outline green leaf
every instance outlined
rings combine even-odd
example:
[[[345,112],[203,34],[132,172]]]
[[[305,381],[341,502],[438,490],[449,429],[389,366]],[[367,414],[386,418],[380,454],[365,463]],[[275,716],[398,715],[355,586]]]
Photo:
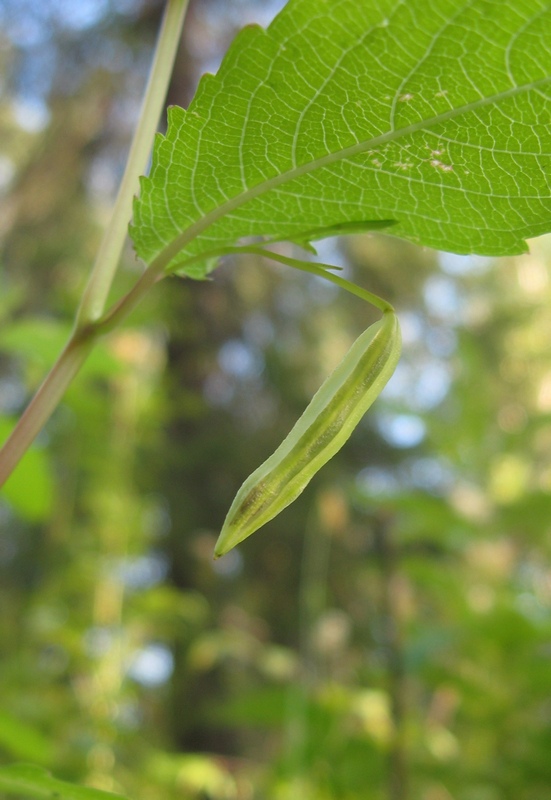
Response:
[[[243,30],[231,46],[216,77],[205,75],[188,110],[171,107],[167,135],[157,137],[150,178],[142,178],[141,194],[135,205],[132,233],[138,254],[148,263],[161,253],[173,269],[185,267],[185,261],[228,247],[244,236],[301,241],[308,231],[368,221],[395,220],[391,233],[418,243],[461,253],[512,254],[526,251],[525,239],[551,230],[551,5],[545,0],[435,0],[420,3],[386,0],[291,0],[266,31],[254,25]]]
[[[0,746],[18,758],[28,758],[43,763],[49,763],[53,757],[53,746],[49,739],[35,728],[5,712],[0,710]]]
[[[37,523],[48,519],[51,515],[54,492],[54,483],[49,464],[47,453],[35,446],[28,450],[22,459],[18,469],[12,474],[7,482],[0,490],[0,498],[8,501],[21,518],[33,523]],[[16,419],[1,418],[0,423],[0,442],[6,441],[15,426]]]
[[[42,768],[31,764],[15,764],[7,766],[0,767],[0,789],[6,792],[23,796],[27,798],[49,798],[53,800],[126,800],[121,795],[81,786],[53,778],[49,772]]]

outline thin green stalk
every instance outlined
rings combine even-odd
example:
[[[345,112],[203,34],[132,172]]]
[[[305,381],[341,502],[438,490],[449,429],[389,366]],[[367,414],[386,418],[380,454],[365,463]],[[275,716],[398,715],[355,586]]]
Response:
[[[67,345],[50,371],[8,439],[0,451],[0,487],[4,484],[19,461],[49,418],[71,382],[86,359],[96,340],[116,328],[134,309],[157,281],[161,279],[167,266],[175,255],[175,247],[167,246],[147,268],[131,290],[99,319],[75,330]]]
[[[181,270],[193,263],[203,260],[229,255],[244,254],[250,254],[265,257],[291,267],[326,279],[376,307],[384,313],[394,311],[393,306],[387,301],[375,294],[368,291],[337,275],[330,271],[338,268],[331,265],[318,262],[309,262],[289,257],[267,249],[261,245],[247,245],[238,247],[215,250],[200,254],[178,265],[177,269]]]
[[[178,265],[178,269],[182,269],[199,260],[237,254],[248,254],[262,256],[311,274],[324,278],[380,309],[384,313],[395,310],[389,302],[374,294],[331,272],[335,267],[321,263],[308,262],[285,256],[259,246],[252,245],[209,251]],[[179,244],[172,242],[163,249],[147,268],[131,290],[94,323],[94,329],[100,336],[116,328],[138,304],[144,296],[155,283],[167,274],[166,269],[179,250]]]
[[[164,251],[149,266],[129,292],[109,309],[94,325],[94,330],[98,336],[105,335],[118,327],[137,306],[156,282],[163,278],[164,268],[171,259]]]
[[[73,334],[0,452],[0,487],[2,486],[55,409],[69,385],[86,359],[96,339],[112,327],[100,322],[124,244],[131,215],[133,197],[139,187],[139,175],[145,171],[154,136],[165,98],[189,0],[168,0],[157,43],[153,64],[136,130],[133,139],[125,171],[115,203],[111,220],[105,233],[87,286],[78,310]],[[147,269],[131,292],[116,305],[118,321],[127,315],[156,280],[170,259],[170,251],[163,258],[159,257]]]
[[[283,264],[326,279],[378,308],[384,313],[394,311],[393,305],[377,295],[368,291],[329,271],[332,267],[326,264],[304,261],[285,256],[271,251],[267,251],[260,247],[250,246],[246,246],[235,250],[238,252],[256,254],[270,258]]]
[[[127,234],[128,224],[132,214],[132,202],[139,189],[139,176],[145,172],[154,136],[163,107],[181,34],[185,14],[189,0],[169,0],[166,7],[150,75],[146,89],[137,127],[132,142],[125,170],[109,224],[102,240],[88,284],[84,292],[76,320],[78,328],[95,321],[101,317],[118,265]]]

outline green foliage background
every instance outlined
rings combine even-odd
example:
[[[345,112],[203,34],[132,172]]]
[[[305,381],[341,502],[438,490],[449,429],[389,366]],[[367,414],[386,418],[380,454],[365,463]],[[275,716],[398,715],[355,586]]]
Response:
[[[221,562],[212,562],[213,543],[236,488],[285,435],[327,372],[369,321],[364,304],[313,278],[251,259],[225,262],[211,282],[165,281],[121,330],[105,341],[1,496],[0,591],[0,756],[3,762],[32,761],[64,779],[146,800],[181,798],[192,800],[364,800],[547,800],[551,783],[550,552],[550,240],[532,241],[531,254],[498,260],[443,255],[374,233],[323,246],[324,260],[345,263],[352,279],[396,303],[404,327],[405,355],[394,381],[347,446],[285,514]],[[33,129],[22,75],[30,74],[33,52],[16,37],[17,5],[6,4],[6,82],[0,102],[5,181],[0,309],[0,396],[3,435],[58,352],[82,290],[126,148],[158,23],[158,5],[111,4],[90,23],[71,24],[62,16],[43,17],[54,77],[42,96],[50,116]],[[187,104],[198,72],[226,46],[235,26],[266,12],[264,4],[244,6],[243,18],[215,1],[195,3],[168,101]],[[129,249],[116,292],[133,282],[137,266]]]

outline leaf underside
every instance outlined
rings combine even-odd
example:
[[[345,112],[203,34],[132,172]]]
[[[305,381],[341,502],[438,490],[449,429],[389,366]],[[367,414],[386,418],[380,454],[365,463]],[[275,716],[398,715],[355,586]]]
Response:
[[[244,29],[232,44],[216,76],[205,75],[188,110],[171,107],[167,135],[156,140],[150,177],[143,179],[131,231],[138,255],[149,263],[163,252],[173,257],[169,267],[200,278],[199,261],[250,236],[306,244],[328,229],[391,226],[389,232],[417,243],[454,252],[499,255],[526,252],[526,239],[551,230],[551,4],[542,0],[436,0],[291,0],[266,31],[254,25]]]

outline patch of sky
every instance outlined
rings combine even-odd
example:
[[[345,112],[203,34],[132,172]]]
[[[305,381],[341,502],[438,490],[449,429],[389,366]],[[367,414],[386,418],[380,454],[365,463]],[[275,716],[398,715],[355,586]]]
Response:
[[[274,325],[271,319],[265,314],[259,311],[255,311],[248,315],[243,324],[243,334],[245,339],[251,343],[251,346],[263,349],[273,342],[275,335]]]
[[[338,245],[338,241],[335,237],[322,240],[314,243],[318,256],[310,257],[313,263],[318,263],[332,267],[336,267],[335,273],[341,277],[348,278],[350,270],[349,264]],[[344,291],[323,277],[311,276],[309,282],[311,287],[310,294],[310,299],[319,306],[331,305],[339,295]]]
[[[46,2],[37,3],[33,0],[6,0],[4,4],[0,4],[2,11],[2,28],[4,36],[12,42],[18,48],[32,48],[42,44],[51,37],[51,28],[49,22],[49,14],[53,4]]]
[[[407,396],[411,385],[411,371],[404,361],[399,362],[393,375],[381,393],[381,397],[389,399],[402,400]]]
[[[85,31],[97,25],[110,11],[110,5],[108,0],[81,0],[75,3],[74,0],[57,0],[56,7],[57,18],[60,25],[69,30],[78,31]]]
[[[444,272],[452,276],[462,276],[474,273],[479,274],[490,269],[495,260],[490,257],[473,255],[462,255],[445,252],[438,252],[438,258],[439,264]]]
[[[357,487],[360,492],[369,496],[376,496],[377,498],[392,497],[401,490],[400,483],[395,473],[390,470],[379,467],[371,466],[360,471],[357,475],[355,481]]]
[[[261,374],[264,365],[262,357],[241,340],[233,339],[225,343],[220,349],[218,353],[218,362],[223,371],[230,375],[239,379],[243,379],[254,378]]]
[[[345,274],[349,268],[349,264],[339,245],[339,239],[336,237],[331,237],[314,242],[314,246],[317,252],[317,256],[312,260],[317,261],[342,268]]]
[[[302,313],[305,308],[305,298],[310,306],[313,303],[319,306],[327,306],[334,302],[342,290],[327,279],[317,276],[309,275],[300,285],[302,290],[298,291],[295,283],[291,283],[291,292],[285,282],[280,285],[278,307],[285,313],[296,315]],[[319,254],[314,257],[297,248],[292,257],[339,268],[335,272],[342,277],[347,277],[347,263],[334,238],[314,243]],[[299,280],[297,275],[293,276],[293,268],[283,269],[283,274]],[[278,264],[277,270],[281,270]]]
[[[418,411],[427,411],[436,407],[444,400],[450,388],[451,382],[451,377],[450,368],[447,363],[439,361],[432,361],[422,366],[420,370],[411,370],[416,373],[411,393],[409,396],[409,403],[411,407]]]
[[[129,667],[128,672],[129,677],[141,684],[147,687],[152,688],[162,685],[171,677],[174,667],[174,660],[172,652],[164,645],[155,643],[148,645],[137,652],[132,661]]]
[[[8,375],[0,379],[0,409],[3,414],[9,414],[19,412],[24,401],[26,394],[25,389],[21,382],[14,377]]]
[[[434,356],[440,358],[449,358],[455,351],[457,347],[457,336],[454,330],[442,325],[442,326],[427,326],[425,339],[428,350]]]
[[[109,0],[51,0],[42,0],[38,3],[33,0],[4,0],[1,13],[2,27],[5,34],[15,46],[23,48],[35,48],[49,40],[56,29],[80,33],[98,25],[111,10]]]
[[[286,0],[234,0],[231,4],[225,0],[211,0],[198,6],[198,12],[204,20],[204,26],[198,26],[198,32],[195,41],[190,41],[189,45],[193,54],[200,63],[200,72],[216,73],[222,60],[224,48],[220,48],[220,39],[228,30],[233,28],[236,32],[245,25],[256,24],[266,27],[286,3]],[[205,35],[201,35],[201,27],[204,28]]]
[[[255,23],[266,27],[284,6],[288,0],[251,0],[234,0],[231,4],[224,0],[212,1],[206,4],[206,13],[214,18],[219,17],[222,12],[227,21],[238,28],[245,24]]]
[[[80,82],[89,69],[101,66],[115,72],[128,69],[128,59],[131,54],[124,44],[107,36],[95,36],[94,32],[112,11],[110,0],[43,0],[39,3],[29,0],[4,0],[4,5],[0,2],[3,13],[2,29],[6,39],[12,43],[15,49],[12,66],[9,73],[12,82],[11,93],[18,97],[45,100],[51,91],[54,80],[56,92],[70,93],[77,90]],[[63,47],[63,69],[58,68],[59,47]],[[135,0],[127,5],[135,9],[141,5]],[[148,50],[147,69],[150,60]]]
[[[399,469],[400,478],[403,483],[414,488],[420,489],[435,494],[443,494],[453,486],[454,480],[453,470],[444,462],[436,458],[427,457],[419,458],[410,459],[401,465]]]
[[[410,311],[399,312],[399,316],[400,325],[402,336],[402,340],[404,349],[423,340],[425,329],[425,322],[420,314]]]
[[[377,428],[385,440],[395,447],[405,449],[417,446],[422,442],[426,434],[426,427],[424,421],[420,418],[414,415],[406,414],[400,414],[394,415],[385,413],[377,415]]]
[[[237,577],[242,572],[243,566],[243,560],[242,556],[238,550],[234,549],[221,558],[212,561],[212,570],[218,575],[225,578],[230,578]]]
[[[127,83],[131,83],[137,79],[140,87],[145,83],[151,63],[151,51],[149,50],[135,54],[125,42],[107,35],[83,37],[79,42],[79,49],[78,56],[80,61],[92,68],[98,64],[111,73],[126,73]],[[121,97],[118,103],[122,105],[121,100],[126,101],[127,97]],[[131,119],[133,124],[137,114]],[[122,113],[126,113],[124,106]]]
[[[57,49],[49,42],[33,48],[27,52],[19,53],[16,59],[16,63],[12,71],[13,83],[11,90],[12,94],[20,102],[45,104],[47,96],[51,89],[57,65]]]
[[[464,303],[455,281],[448,277],[443,275],[437,275],[429,277],[425,284],[423,294],[426,307],[428,312],[433,316],[446,322],[448,325],[459,324],[462,319]]]
[[[116,14],[127,16],[136,16],[145,4],[145,0],[112,0],[112,7]]]
[[[397,470],[372,466],[363,469],[357,475],[355,481],[358,490],[367,497],[374,497],[378,499],[386,497],[392,497],[407,489],[420,490],[436,495],[445,495],[454,484],[454,476],[453,471],[447,463],[439,459],[428,457],[406,459]]]
[[[328,306],[334,303],[339,293],[343,291],[329,281],[325,278],[317,276],[310,276],[309,281],[309,299],[311,303],[317,306]]]
[[[383,390],[381,396],[390,400],[398,400],[405,404],[412,412],[425,412],[438,406],[448,393],[451,383],[451,370],[448,363],[432,359],[424,361],[420,358],[418,362],[410,363],[404,360],[399,363],[393,376]]]
[[[114,197],[118,188],[120,181],[119,169],[113,169],[114,158],[106,152],[101,152],[91,161],[86,178],[86,186],[90,197],[99,202],[103,202]]]
[[[119,579],[125,586],[133,590],[149,588],[159,583],[166,577],[168,570],[166,558],[158,554],[151,554],[138,557],[129,557],[122,559],[116,568],[116,572]]]
[[[43,130],[49,122],[50,118],[50,112],[47,105],[44,100],[38,97],[28,96],[21,96],[13,99],[11,103],[11,112],[18,127],[30,134],[36,134]]]
[[[404,356],[399,363],[395,373],[383,391],[383,397],[403,401],[412,411],[421,412],[434,408],[444,399],[450,388],[452,376],[449,358],[455,351],[457,344],[456,332],[445,325],[429,325],[422,315],[412,312],[399,312],[402,334]]]

